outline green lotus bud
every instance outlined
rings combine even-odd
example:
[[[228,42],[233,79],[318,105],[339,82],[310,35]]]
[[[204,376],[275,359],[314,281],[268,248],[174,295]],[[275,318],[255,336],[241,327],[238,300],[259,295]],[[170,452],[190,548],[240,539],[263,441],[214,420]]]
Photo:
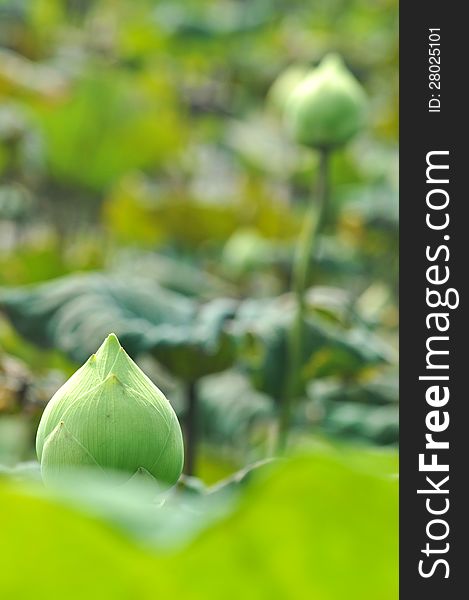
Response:
[[[305,78],[308,75],[309,71],[307,67],[302,65],[289,65],[276,79],[273,83],[268,93],[267,99],[272,108],[281,114],[283,114],[289,98],[294,90]]]
[[[110,334],[96,353],[58,390],[46,407],[39,425],[36,441],[36,448],[44,483],[52,483],[61,477],[64,472],[76,467],[90,467],[124,473],[125,479],[130,479],[135,473],[146,471],[159,481],[169,484],[175,483],[179,477],[183,466],[183,444],[181,430],[176,416],[168,400],[125,352],[115,335]]]
[[[364,124],[367,103],[365,92],[359,83],[346,68],[341,58],[337,55],[328,55],[323,60],[320,65],[298,84],[287,101],[286,108],[286,117],[293,134],[297,141],[308,146],[318,148],[329,148],[343,144],[356,134]]]

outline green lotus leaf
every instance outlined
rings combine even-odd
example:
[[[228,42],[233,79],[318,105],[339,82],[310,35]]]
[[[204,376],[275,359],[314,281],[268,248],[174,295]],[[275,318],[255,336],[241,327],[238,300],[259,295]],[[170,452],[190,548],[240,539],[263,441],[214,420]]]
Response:
[[[211,373],[221,371],[231,366],[235,353],[234,342],[225,325],[235,312],[236,302],[226,298],[218,298],[200,305],[192,299],[163,288],[147,277],[131,276],[123,278],[102,274],[84,274],[65,277],[42,284],[20,288],[0,288],[0,308],[8,317],[16,329],[27,339],[40,346],[60,349],[74,361],[83,362],[106,335],[115,330],[131,357],[149,352],[174,375],[188,381],[193,381]],[[96,377],[89,365],[72,380],[78,385],[87,385],[87,376]]]

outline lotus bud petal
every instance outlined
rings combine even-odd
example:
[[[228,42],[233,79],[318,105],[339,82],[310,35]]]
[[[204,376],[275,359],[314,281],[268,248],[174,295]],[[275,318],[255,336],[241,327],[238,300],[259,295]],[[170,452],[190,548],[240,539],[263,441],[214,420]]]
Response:
[[[267,98],[270,105],[277,113],[283,114],[289,98],[293,91],[305,78],[309,73],[309,69],[303,65],[291,65],[279,75],[270,88]]]
[[[311,147],[320,148],[329,148],[343,144],[353,137],[364,126],[367,103],[365,92],[359,83],[347,69],[339,55],[328,55],[323,60],[320,65],[307,76],[295,88],[287,101],[285,110],[287,121],[294,136],[298,142]]]
[[[115,335],[110,334],[96,353],[57,391],[45,409],[39,425],[36,441],[36,448],[45,484],[53,482],[66,470],[78,467],[98,468],[103,471],[111,470],[124,473],[127,480],[139,472],[147,472],[159,481],[169,484],[175,483],[179,477],[183,467],[183,444],[180,426],[172,407],[162,392],[158,389],[125,352]]]

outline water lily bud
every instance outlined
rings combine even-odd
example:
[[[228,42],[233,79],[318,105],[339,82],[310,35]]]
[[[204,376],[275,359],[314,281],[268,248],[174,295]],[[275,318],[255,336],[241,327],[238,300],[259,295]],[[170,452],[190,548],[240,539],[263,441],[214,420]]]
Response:
[[[367,104],[365,92],[359,83],[347,69],[339,55],[328,55],[323,60],[320,65],[298,84],[288,99],[285,110],[287,121],[297,141],[308,146],[318,148],[329,148],[343,144],[356,134],[364,124]]]
[[[93,467],[103,471],[110,470],[124,473],[124,479],[130,479],[135,473],[146,471],[159,481],[169,484],[175,483],[181,474],[184,454],[181,430],[176,416],[170,404],[164,395],[141,370],[122,348],[116,336],[111,333],[96,353],[58,390],[46,407],[39,425],[36,441],[36,448],[44,483],[54,483],[65,472],[76,467]]]

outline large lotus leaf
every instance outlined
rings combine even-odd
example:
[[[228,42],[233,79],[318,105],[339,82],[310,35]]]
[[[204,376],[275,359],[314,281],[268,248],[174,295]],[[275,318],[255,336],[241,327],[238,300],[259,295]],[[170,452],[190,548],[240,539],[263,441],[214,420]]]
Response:
[[[166,290],[147,278],[131,276],[121,277],[94,274],[67,277],[44,284],[24,288],[0,290],[0,306],[20,333],[29,340],[43,347],[52,347],[60,349],[77,362],[84,362],[96,349],[110,332],[116,333],[128,353],[133,356],[149,351],[173,374],[187,381],[193,381],[207,374],[223,370],[229,367],[234,359],[235,347],[234,337],[225,329],[225,322],[233,316],[237,304],[230,300],[218,299],[199,306],[192,300],[174,292]]]
[[[253,379],[255,386],[276,399],[281,399],[285,393],[288,367],[288,338],[294,317],[294,308],[290,298],[283,297],[275,299],[255,300],[246,300],[238,310],[234,327],[243,344],[242,356],[246,367]],[[307,316],[302,326],[302,361],[298,393],[304,393],[304,387],[309,380],[329,376],[352,377],[369,368],[386,363],[392,359],[391,349],[371,332],[363,328],[353,327],[347,329],[328,322],[316,314]]]
[[[132,274],[156,281],[165,288],[187,296],[208,299],[218,296],[223,296],[231,291],[231,286],[221,279],[204,271],[191,262],[186,261],[180,258],[162,255],[162,254],[127,251],[119,252],[115,267],[111,270],[118,276],[127,277]]]
[[[110,332],[116,332],[127,351],[131,356],[148,350],[150,331],[162,323],[184,325],[190,324],[197,309],[192,301],[180,295],[165,290],[151,280],[134,277],[109,277],[97,273],[66,277],[43,284],[21,288],[0,290],[0,309],[4,311],[15,327],[25,338],[42,347],[52,347],[60,349],[77,362],[84,362],[96,349]]]
[[[197,477],[182,475],[177,486],[169,490],[162,487],[145,469],[141,469],[124,484],[117,474],[107,471],[105,476],[94,469],[81,468],[72,472],[63,472],[61,478],[56,480],[53,488],[44,488],[41,484],[41,468],[38,462],[20,463],[11,468],[0,465],[0,486],[4,479],[14,483],[27,483],[31,494],[36,494],[41,497],[54,498],[67,505],[89,513],[118,528],[132,539],[155,548],[179,547],[193,538],[210,523],[227,514],[234,506],[234,501],[253,478],[263,472],[268,473],[277,462],[276,458],[255,461],[209,486]]]
[[[0,582],[1,597],[21,599],[34,597],[43,599],[59,595],[75,600],[79,598],[113,598],[120,600],[133,597],[150,598],[148,574],[154,567],[152,557],[131,543],[104,523],[61,506],[59,502],[35,497],[27,490],[0,482],[0,501],[2,508],[0,516],[0,526],[2,532]],[[28,576],[24,575],[27,564]]]
[[[385,445],[398,443],[399,434],[398,393],[397,376],[393,369],[384,375],[380,372],[380,376],[369,381],[342,382],[336,378],[312,381],[307,386],[307,395],[309,399],[298,412],[297,418],[303,418],[308,425],[320,423],[322,430],[335,437],[357,441]]]
[[[294,313],[291,298],[244,301],[239,307],[232,300],[218,299],[199,306],[193,301],[179,294],[165,290],[147,278],[106,276],[99,273],[67,277],[36,286],[0,291],[0,307],[23,336],[41,346],[61,349],[74,360],[82,363],[98,347],[108,333],[116,332],[130,356],[149,351],[174,374],[188,381],[228,368],[234,360],[235,350],[234,338],[239,337],[244,343],[246,364],[259,389],[279,399],[284,391],[287,359],[287,337]],[[387,359],[387,349],[373,334],[362,328],[343,329],[316,316],[305,319],[303,331],[303,357],[302,378],[304,382],[313,378],[332,375],[353,376],[368,367],[382,363]]]
[[[359,598],[365,600],[390,600],[396,597],[398,584],[398,486],[396,480],[376,471],[383,462],[378,458],[375,464],[318,455],[281,463],[271,476],[260,478],[248,491],[239,510],[231,517],[208,531],[177,557],[179,566],[187,576],[178,580],[174,592],[178,597],[199,598],[244,598],[255,600],[272,598],[336,600],[340,598]],[[204,590],[199,589],[192,578],[195,573],[204,581]],[[210,563],[210,574],[203,574]]]
[[[233,369],[204,378],[200,383],[199,392],[204,438],[220,444],[231,443],[245,448],[252,428],[257,425],[270,420],[274,415],[272,400],[266,395],[255,390],[247,377],[240,372]]]
[[[399,415],[397,406],[371,406],[350,402],[337,402],[326,407],[326,413],[323,423],[324,430],[331,434],[350,439],[358,439],[380,444],[397,444],[399,437]]]
[[[174,374],[186,381],[194,381],[205,375],[225,370],[232,364],[235,358],[236,345],[234,336],[227,332],[225,325],[227,321],[232,319],[235,313],[236,305],[235,301],[220,298],[202,305],[196,314],[191,324],[185,327],[171,324],[164,324],[154,329],[149,335],[149,345],[153,354],[161,364]]]
[[[30,489],[0,485],[2,543],[0,586],[6,598],[55,598],[58,588],[68,598],[154,598],[155,594],[194,600],[228,599],[267,600],[273,598],[333,600],[348,598],[367,600],[390,600],[396,597],[398,590],[398,482],[390,473],[397,470],[396,455],[349,451],[331,456],[320,454],[281,461],[250,481],[237,508],[230,514],[211,524],[186,546],[167,553],[161,549],[151,553],[142,549],[95,518],[91,519],[50,499],[34,497]],[[128,530],[145,520],[135,516],[122,527]],[[126,511],[114,507],[115,522]],[[171,520],[176,532],[182,522]],[[197,520],[201,517],[195,511],[192,519]],[[26,563],[29,576],[23,576]]]
[[[0,467],[0,486],[5,482],[29,484],[29,492],[42,498],[54,498],[62,503],[88,513],[119,529],[131,539],[158,548],[179,546],[191,539],[210,522],[218,519],[232,504],[227,493],[229,489],[240,489],[249,480],[251,469],[259,470],[262,465],[252,465],[211,487],[205,486],[202,481],[186,477],[172,491],[161,487],[145,469],[140,470],[124,484],[118,475],[109,471],[104,474],[94,469],[83,468],[63,472],[60,478],[55,480],[53,488],[43,488],[41,477],[41,469],[39,463],[22,463],[13,468]]]

